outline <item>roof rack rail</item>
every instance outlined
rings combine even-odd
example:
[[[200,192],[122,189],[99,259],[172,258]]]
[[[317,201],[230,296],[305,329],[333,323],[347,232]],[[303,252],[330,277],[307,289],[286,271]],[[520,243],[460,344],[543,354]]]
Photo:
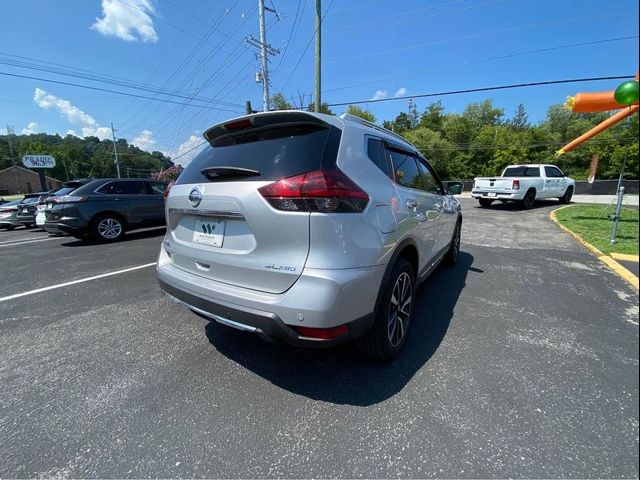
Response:
[[[348,120],[353,121],[360,124],[365,125],[395,137],[405,143],[410,145],[412,144],[401,136],[394,132],[364,119],[355,115],[347,113],[344,113],[338,117],[344,120]]]

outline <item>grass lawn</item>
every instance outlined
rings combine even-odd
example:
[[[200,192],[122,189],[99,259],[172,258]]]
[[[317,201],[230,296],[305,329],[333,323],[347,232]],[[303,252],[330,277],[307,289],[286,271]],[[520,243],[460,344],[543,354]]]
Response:
[[[20,199],[24,197],[24,194],[20,194],[16,195],[0,195],[0,199],[1,198],[8,202]]]
[[[580,236],[580,237],[606,254],[611,252],[638,255],[639,249],[639,216],[638,209],[622,208],[615,245],[609,242],[613,222],[607,217],[615,212],[614,206],[596,205],[574,205],[555,212],[557,220],[564,226]]]

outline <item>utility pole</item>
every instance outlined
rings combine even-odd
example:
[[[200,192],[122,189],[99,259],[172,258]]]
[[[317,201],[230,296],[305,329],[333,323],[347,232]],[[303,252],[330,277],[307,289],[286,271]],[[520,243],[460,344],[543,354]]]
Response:
[[[270,108],[269,85],[268,56],[280,53],[279,50],[274,48],[267,43],[266,37],[265,14],[265,10],[275,14],[279,20],[277,12],[273,9],[264,6],[264,0],[258,0],[259,14],[260,40],[254,39],[252,35],[246,38],[247,43],[255,47],[260,49],[261,65],[261,72],[256,73],[256,83],[263,83],[263,111],[268,112]]]
[[[7,124],[6,128],[7,132],[7,136],[10,154],[10,157],[14,167],[15,167],[16,163],[15,159],[13,155],[11,137],[15,134],[13,126]],[[17,174],[17,170],[14,168],[14,174],[16,186],[16,193],[19,193],[20,188]]]
[[[121,178],[120,171],[119,161],[118,156],[116,145],[116,141],[115,132],[112,121],[111,124],[113,140],[113,145],[115,158],[115,162],[117,170],[117,178]]]
[[[321,24],[322,20],[321,13],[321,0],[316,0],[316,32],[315,55],[315,112],[320,112],[321,104]]]

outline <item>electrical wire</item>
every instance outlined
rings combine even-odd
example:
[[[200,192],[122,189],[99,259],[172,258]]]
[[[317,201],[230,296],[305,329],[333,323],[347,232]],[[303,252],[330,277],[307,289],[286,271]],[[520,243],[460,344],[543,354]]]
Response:
[[[361,100],[357,101],[333,103],[327,105],[332,107],[384,102],[391,101],[395,101],[419,98],[423,98],[482,92],[541,86],[559,84],[580,83],[598,81],[619,80],[633,78],[628,75],[617,75],[613,76],[607,76],[582,78],[553,80],[513,84],[457,90],[429,93],[401,96],[389,98]]]

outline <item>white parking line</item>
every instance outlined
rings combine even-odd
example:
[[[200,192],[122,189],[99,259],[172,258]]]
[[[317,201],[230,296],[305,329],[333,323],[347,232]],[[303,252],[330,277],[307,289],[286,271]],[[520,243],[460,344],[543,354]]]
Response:
[[[116,271],[106,273],[94,276],[76,280],[37,289],[4,297],[0,297],[0,302],[2,302],[51,290],[86,282],[121,274],[153,266],[155,266],[157,262],[153,262]]]
[[[21,241],[6,242],[0,243],[0,248],[4,247],[8,247],[33,243],[54,240],[56,240],[65,237],[45,237],[41,238]]]

